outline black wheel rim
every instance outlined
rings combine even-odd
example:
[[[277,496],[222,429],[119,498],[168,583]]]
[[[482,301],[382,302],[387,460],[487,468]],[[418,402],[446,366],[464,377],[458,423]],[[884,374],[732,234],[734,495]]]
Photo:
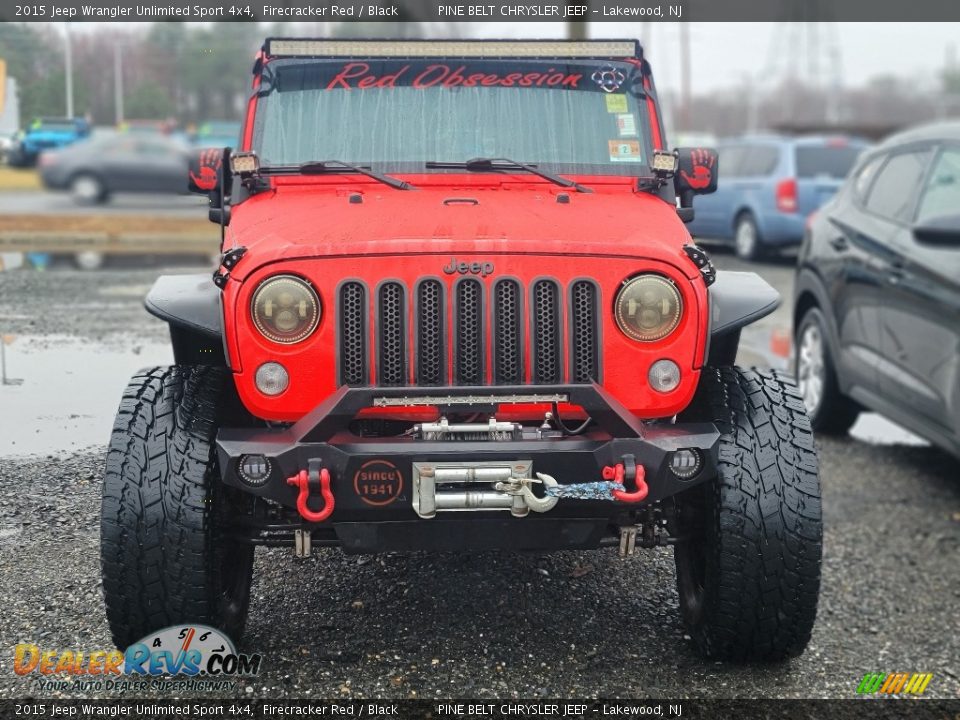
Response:
[[[224,629],[230,634],[238,634],[242,629],[246,617],[253,571],[252,565],[254,549],[252,545],[238,541],[231,536],[233,529],[231,519],[246,513],[242,498],[237,497],[225,487],[220,487],[215,490],[212,500],[216,509],[215,516],[216,530],[214,534],[215,550],[218,593],[215,598],[216,610]]]
[[[228,627],[234,628],[243,622],[249,597],[249,590],[252,579],[252,546],[223,540],[222,544],[220,569],[221,591],[219,601],[221,616]]]
[[[688,623],[695,626],[702,616],[704,607],[706,568],[706,549],[704,539],[702,493],[696,493],[694,497],[689,498],[678,506],[678,527],[680,535],[683,539],[675,546],[675,557],[681,608]]]

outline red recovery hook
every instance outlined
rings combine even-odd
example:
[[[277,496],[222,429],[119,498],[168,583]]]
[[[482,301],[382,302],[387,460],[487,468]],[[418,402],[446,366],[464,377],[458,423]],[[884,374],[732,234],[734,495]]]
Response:
[[[304,519],[311,522],[323,522],[332,514],[335,504],[335,499],[330,486],[331,481],[330,472],[326,468],[316,467],[311,461],[309,470],[300,470],[298,474],[287,479],[287,484],[299,488],[299,493],[297,499],[297,510]],[[308,501],[310,494],[311,486],[319,491],[324,501],[324,508],[319,511],[314,511],[309,508]]]
[[[635,492],[628,492],[624,490],[613,490],[612,494],[614,498],[622,502],[629,503],[637,503],[642,501],[647,497],[649,489],[645,481],[645,469],[643,465],[636,464],[635,467],[635,475],[634,479],[636,487]],[[606,480],[612,480],[620,485],[624,485],[625,475],[625,468],[623,463],[618,463],[613,466],[605,466],[602,471],[602,477]]]

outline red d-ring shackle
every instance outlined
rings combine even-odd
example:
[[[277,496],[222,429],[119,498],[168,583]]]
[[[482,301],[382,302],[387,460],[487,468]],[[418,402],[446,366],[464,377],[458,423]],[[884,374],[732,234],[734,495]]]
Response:
[[[287,484],[299,488],[299,493],[297,499],[297,510],[304,519],[311,522],[323,522],[332,514],[335,504],[334,496],[330,487],[331,479],[329,471],[325,468],[313,469],[309,470],[300,470],[298,474],[287,479]],[[321,496],[324,501],[324,508],[319,511],[314,511],[309,508],[308,501],[310,494],[310,472],[318,472],[319,488]]]
[[[628,492],[624,490],[613,490],[612,494],[614,498],[622,502],[631,503],[637,503],[642,501],[647,497],[649,490],[648,486],[645,481],[645,470],[644,466],[637,464],[635,470],[635,476],[634,481],[637,489],[633,492]],[[613,466],[605,466],[602,471],[602,477],[606,480],[612,480],[620,485],[624,485],[625,473],[625,469],[623,463],[619,463]]]

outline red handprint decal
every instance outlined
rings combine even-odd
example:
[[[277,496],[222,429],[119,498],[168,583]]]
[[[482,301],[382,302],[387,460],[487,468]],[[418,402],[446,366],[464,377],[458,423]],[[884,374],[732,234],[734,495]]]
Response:
[[[701,148],[696,148],[690,151],[690,159],[692,166],[692,175],[681,169],[681,175],[690,188],[697,190],[706,188],[711,184],[713,173],[713,167],[715,163],[715,157],[713,153]]]
[[[200,164],[199,175],[195,175],[192,171],[189,171],[190,178],[197,187],[203,190],[212,190],[217,186],[218,178],[218,172],[222,163],[222,151],[215,149],[208,149],[201,152],[199,164]]]

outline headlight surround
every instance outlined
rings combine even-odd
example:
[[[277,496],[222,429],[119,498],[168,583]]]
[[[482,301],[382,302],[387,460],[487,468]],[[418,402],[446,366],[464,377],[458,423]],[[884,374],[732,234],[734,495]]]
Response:
[[[262,335],[271,341],[282,344],[292,344],[302,341],[311,335],[318,325],[321,317],[321,307],[318,295],[309,283],[301,278],[291,275],[276,275],[262,282],[254,293],[251,303],[251,315],[255,326]]]
[[[672,282],[662,275],[647,273],[632,278],[626,281],[616,296],[615,309],[616,321],[621,331],[631,339],[642,342],[654,342],[667,337],[677,328],[682,317],[683,307],[680,292]]]

